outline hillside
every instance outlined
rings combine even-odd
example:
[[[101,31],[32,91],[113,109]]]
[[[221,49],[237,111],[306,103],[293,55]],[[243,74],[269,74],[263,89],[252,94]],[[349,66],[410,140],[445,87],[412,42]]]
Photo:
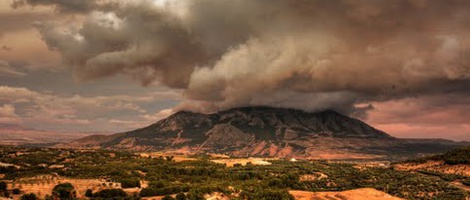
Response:
[[[398,139],[372,127],[361,121],[330,110],[319,112],[307,112],[291,109],[263,107],[247,107],[232,109],[212,114],[202,114],[183,111],[174,114],[169,117],[147,127],[129,132],[106,136],[91,136],[69,143],[60,147],[99,148],[144,151],[165,151],[225,153],[234,156],[302,157],[325,159],[377,159],[389,156],[392,151],[397,155],[406,154],[441,152],[445,149],[449,149],[455,143],[443,144],[439,141],[427,140],[404,140]]]
[[[466,147],[462,148],[459,148],[440,154],[424,157],[410,160],[397,164],[396,166],[398,169],[407,170],[433,171],[442,173],[447,174],[452,174],[466,176],[470,177],[470,147]]]

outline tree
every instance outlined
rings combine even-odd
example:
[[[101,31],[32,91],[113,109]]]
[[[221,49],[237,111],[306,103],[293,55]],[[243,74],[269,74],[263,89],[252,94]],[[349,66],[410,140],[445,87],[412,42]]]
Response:
[[[0,184],[0,191],[6,191],[7,187],[7,183],[3,181],[1,181]]]
[[[136,178],[131,178],[127,179],[123,179],[119,181],[121,183],[121,187],[124,188],[133,188],[137,187],[139,188],[141,187],[140,180]]]
[[[76,199],[76,192],[74,186],[70,183],[64,183],[57,185],[53,188],[52,192],[52,196],[54,199],[67,200],[72,200]]]
[[[102,190],[93,194],[93,197],[98,198],[109,199],[113,199],[121,197],[121,198],[126,197],[127,197],[127,193],[124,190],[120,189],[106,189]]]
[[[178,193],[176,196],[176,200],[186,200],[187,199],[185,194],[181,192],[182,193]]]
[[[162,199],[163,200],[175,200],[175,198],[173,198],[173,197],[169,195],[165,195]]]
[[[16,188],[12,190],[12,193],[16,195],[20,194],[21,193],[20,189]]]
[[[93,191],[91,189],[87,189],[85,193],[85,196],[88,197],[93,197]]]
[[[187,195],[187,199],[192,200],[204,200],[205,198],[204,199],[203,194],[200,194],[193,191],[189,192]]]
[[[37,196],[33,193],[28,193],[30,194],[24,194],[21,198],[21,200],[38,200]]]

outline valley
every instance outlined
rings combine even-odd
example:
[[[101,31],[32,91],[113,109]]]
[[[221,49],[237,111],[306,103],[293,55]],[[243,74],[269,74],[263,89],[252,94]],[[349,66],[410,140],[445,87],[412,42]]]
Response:
[[[465,185],[470,178],[467,174],[450,171],[441,174],[429,173],[421,168],[405,168],[415,160],[393,163],[375,162],[371,163],[341,162],[322,160],[275,158],[233,158],[222,155],[198,154],[191,155],[155,153],[134,153],[127,151],[95,150],[1,147],[1,162],[8,165],[0,166],[1,182],[7,183],[7,188],[1,194],[20,200],[22,195],[32,193],[42,199],[60,198],[53,191],[57,185],[69,183],[73,186],[73,197],[80,199],[173,199],[178,195],[187,199],[336,199],[347,199],[351,200],[364,198],[375,199],[464,199],[469,197],[468,191],[455,185],[456,180]],[[456,168],[468,167],[468,163],[450,164]],[[421,160],[428,162],[436,157],[428,157]]]

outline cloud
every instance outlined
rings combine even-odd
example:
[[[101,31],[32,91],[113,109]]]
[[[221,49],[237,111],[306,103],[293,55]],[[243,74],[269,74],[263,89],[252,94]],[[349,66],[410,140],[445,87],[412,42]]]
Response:
[[[173,109],[163,109],[154,114],[140,116],[143,117],[141,118],[148,122],[152,122],[153,123],[166,118],[175,112]]]
[[[470,141],[469,134],[470,125],[466,124],[459,124],[451,126],[439,124],[433,125],[417,125],[406,123],[397,123],[395,124],[379,124],[375,126],[375,127],[388,133],[392,134],[397,137],[404,138],[430,138],[434,139],[439,138],[444,138],[459,141]]]
[[[376,127],[398,137],[416,137],[437,138],[445,136],[447,138],[459,140],[470,140],[470,105],[467,104],[470,100],[470,95],[454,94],[446,95],[430,95],[415,97],[410,97],[402,99],[382,102],[372,102],[374,109],[369,112],[366,121]]]
[[[15,111],[15,107],[13,105],[9,104],[5,104],[0,106],[0,123],[8,124],[13,123],[18,123],[22,120],[16,115]]]
[[[16,69],[16,65],[11,63],[10,63],[0,60],[0,76],[25,76],[26,74]]]
[[[179,93],[172,91],[150,92],[144,95],[136,96],[123,95],[95,96],[90,97],[78,95],[59,95],[48,92],[43,92],[33,91],[27,88],[4,86],[0,86],[0,106],[2,103],[6,106],[0,109],[0,115],[4,117],[15,118],[20,118],[22,122],[29,126],[38,127],[43,127],[55,130],[74,130],[78,129],[83,130],[90,130],[90,128],[102,127],[107,127],[111,130],[123,130],[122,127],[110,126],[109,123],[121,122],[131,118],[140,117],[142,120],[137,122],[131,127],[136,128],[141,125],[147,125],[151,123],[148,119],[156,119],[157,115],[153,116],[143,106],[147,104],[153,104],[158,101],[171,99],[175,100],[181,98]],[[87,124],[87,127],[77,128]]]
[[[13,49],[12,48],[5,45],[3,45],[1,49],[3,51],[12,51]]]
[[[14,0],[12,4],[10,5],[14,8],[16,8],[28,5],[33,6],[54,6],[57,11],[62,12],[67,12],[78,13],[85,12],[89,10],[94,6],[96,6],[99,1],[93,0],[71,0],[73,1],[67,0]]]
[[[54,18],[52,15],[45,13],[2,13],[4,12],[0,13],[0,27],[2,27],[0,30],[0,38],[5,34],[15,32],[22,31],[34,28],[31,26],[34,21],[42,21],[53,20]],[[3,47],[2,48],[3,50],[7,50]]]
[[[469,63],[470,41],[468,21],[470,13],[470,2],[462,0],[398,0],[394,2],[358,0],[324,1],[250,0],[177,0],[156,1],[152,0],[114,1],[76,1],[74,6],[68,1],[54,0],[26,1],[21,2],[32,4],[55,5],[59,11],[81,11],[87,18],[78,26],[73,26],[48,22],[35,24],[49,48],[60,53],[65,64],[72,67],[78,79],[89,80],[121,74],[127,74],[144,85],[156,82],[185,91],[185,101],[177,108],[209,112],[232,107],[252,105],[263,105],[298,108],[306,110],[336,109],[348,113],[365,110],[357,105],[427,95],[435,95],[451,93],[465,96],[470,85],[470,72]]]

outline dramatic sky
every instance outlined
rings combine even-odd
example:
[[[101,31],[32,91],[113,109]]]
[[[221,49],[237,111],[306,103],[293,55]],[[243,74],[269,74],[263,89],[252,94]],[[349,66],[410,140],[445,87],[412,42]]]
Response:
[[[240,106],[260,105],[295,108],[310,111],[332,109],[357,117],[396,137],[444,138],[458,140],[470,140],[470,1],[466,0],[242,0],[0,0],[0,123],[1,127],[19,127],[58,132],[120,132],[148,125],[178,110],[187,110],[208,113]]]

